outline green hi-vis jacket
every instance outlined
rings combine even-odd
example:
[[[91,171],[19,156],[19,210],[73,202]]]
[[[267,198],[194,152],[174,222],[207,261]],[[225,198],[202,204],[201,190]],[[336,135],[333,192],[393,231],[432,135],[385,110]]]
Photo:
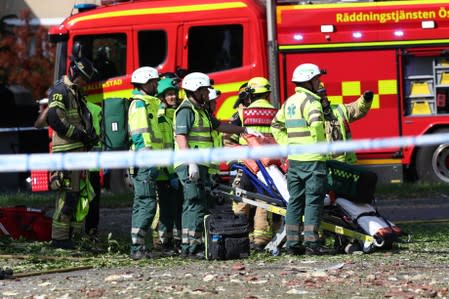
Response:
[[[191,109],[194,114],[194,122],[192,127],[187,136],[188,147],[192,149],[197,148],[213,148],[214,144],[212,133],[213,129],[210,117],[207,111],[194,105],[187,97],[177,109],[175,113],[174,124],[174,128],[176,128],[176,121],[177,113],[182,109]],[[175,150],[179,150],[179,147],[177,143],[175,143]],[[175,168],[182,164],[180,163],[175,164]],[[202,163],[206,166],[210,165]]]
[[[175,110],[174,108],[168,108],[163,102],[159,108],[158,115],[158,125],[161,132],[162,138],[162,149],[169,149],[173,150],[175,141],[174,142],[173,122]],[[162,169],[157,180],[160,181],[168,180],[172,176],[174,176],[175,172],[173,164]]]
[[[325,117],[325,129],[327,141],[329,142],[341,140],[351,140],[352,138],[349,124],[365,116],[371,108],[372,101],[369,102],[365,101],[364,97],[360,96],[356,101],[346,104],[331,104],[331,112],[329,116]],[[334,154],[330,153],[328,158],[352,164],[356,162],[357,158],[355,152],[344,152],[346,153]],[[339,130],[339,140],[334,140],[333,130]]]
[[[129,134],[131,137],[132,142],[131,149],[137,151],[141,150],[162,149],[163,145],[162,135],[158,125],[158,111],[160,104],[160,99],[137,92],[132,96],[133,100],[130,105],[128,113],[128,126]]]
[[[273,136],[279,144],[305,145],[318,143],[326,141],[324,126],[323,112],[319,96],[304,88],[298,87],[295,90],[295,94],[288,98],[276,115],[272,122],[271,128]],[[293,154],[288,156],[288,160],[307,161],[325,161],[327,156],[317,153],[306,153],[302,154]]]

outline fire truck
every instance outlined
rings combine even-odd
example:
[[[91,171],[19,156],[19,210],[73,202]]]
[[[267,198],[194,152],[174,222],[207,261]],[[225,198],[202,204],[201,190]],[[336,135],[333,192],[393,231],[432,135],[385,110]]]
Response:
[[[348,103],[354,101],[367,89],[375,93],[371,110],[366,117],[352,124],[351,129],[353,139],[411,136],[449,132],[449,3],[445,1],[386,1],[382,2],[362,1],[351,2],[339,1],[273,2],[262,3],[257,0],[188,0],[114,1],[108,0],[99,5],[83,5],[60,25],[49,30],[50,38],[57,46],[55,80],[67,72],[72,46],[76,43],[82,44],[82,55],[92,60],[102,75],[101,81],[89,85],[89,100],[98,103],[107,98],[130,96],[132,88],[130,83],[131,73],[140,66],[154,66],[161,72],[174,72],[178,70],[199,71],[209,74],[222,94],[219,100],[216,116],[220,119],[229,119],[234,112],[232,108],[240,85],[256,75],[269,77],[273,87],[272,102],[280,105],[295,90],[290,78],[295,67],[302,63],[313,63],[328,71],[322,78],[332,103]],[[399,183],[411,176],[427,182],[449,182],[449,144],[422,147],[408,146],[357,152],[359,164],[368,166],[378,173],[381,183]]]

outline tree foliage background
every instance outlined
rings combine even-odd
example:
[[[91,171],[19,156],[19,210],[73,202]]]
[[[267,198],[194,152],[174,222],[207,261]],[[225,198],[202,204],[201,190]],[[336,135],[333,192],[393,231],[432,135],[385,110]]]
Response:
[[[21,85],[29,89],[36,100],[46,96],[46,91],[53,83],[53,76],[55,56],[55,46],[48,41],[48,28],[41,26],[34,26],[30,25],[31,13],[27,10],[21,12],[19,18],[25,25],[13,26],[7,25],[5,21],[13,16],[3,17],[0,24],[0,68],[7,69],[9,85]]]

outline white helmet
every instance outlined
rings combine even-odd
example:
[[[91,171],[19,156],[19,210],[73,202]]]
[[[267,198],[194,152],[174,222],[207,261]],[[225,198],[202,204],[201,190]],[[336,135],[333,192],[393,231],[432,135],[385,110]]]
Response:
[[[221,91],[219,90],[214,89],[212,88],[208,88],[209,92],[209,100],[211,101],[215,100],[221,95]]]
[[[211,84],[209,77],[206,74],[198,72],[194,72],[185,76],[182,82],[182,88],[186,90],[192,91],[196,91],[197,90],[201,87],[209,87]]]
[[[316,76],[318,76],[324,74],[324,71],[320,70],[318,66],[314,64],[308,63],[298,65],[295,69],[292,76],[292,82],[299,82],[297,83],[305,82],[309,81]]]
[[[132,73],[131,83],[143,84],[147,83],[150,79],[158,79],[159,77],[158,71],[154,68],[150,67],[141,67],[137,69]]]

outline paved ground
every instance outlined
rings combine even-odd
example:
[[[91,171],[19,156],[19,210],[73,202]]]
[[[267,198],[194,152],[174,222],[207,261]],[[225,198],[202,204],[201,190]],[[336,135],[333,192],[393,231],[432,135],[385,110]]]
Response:
[[[430,221],[449,219],[449,196],[444,195],[439,198],[425,199],[415,199],[385,200],[378,200],[377,204],[379,213],[391,221]]]

